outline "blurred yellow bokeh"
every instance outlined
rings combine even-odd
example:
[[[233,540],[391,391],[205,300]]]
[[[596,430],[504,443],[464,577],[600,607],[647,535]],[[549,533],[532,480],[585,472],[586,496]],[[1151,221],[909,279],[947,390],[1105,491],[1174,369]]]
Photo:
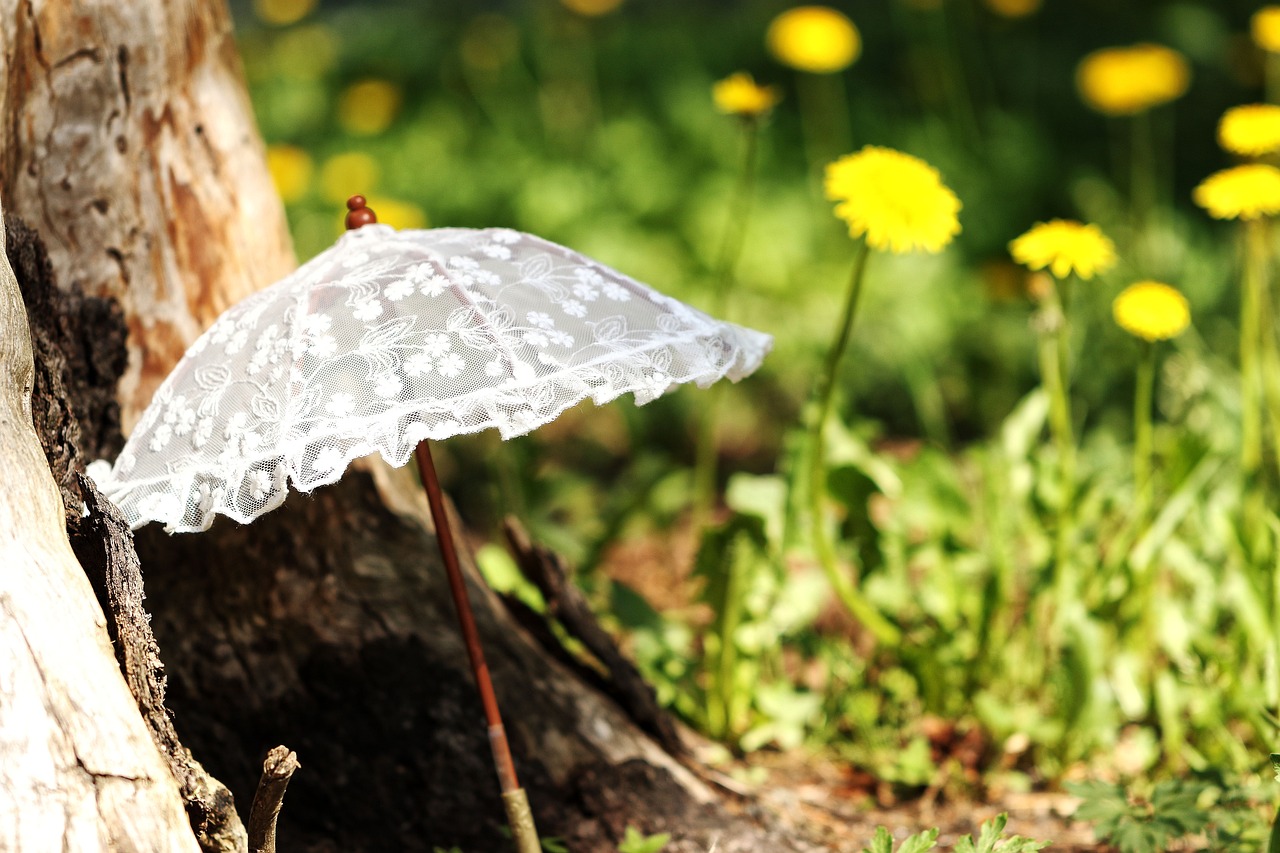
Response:
[[[1187,299],[1173,287],[1157,281],[1140,281],[1129,286],[1114,299],[1112,307],[1114,320],[1123,329],[1133,335],[1149,342],[1171,339],[1182,333],[1190,325],[1190,311]]]
[[[297,146],[285,144],[275,144],[267,148],[267,165],[277,191],[283,201],[288,204],[297,202],[305,196],[309,189],[314,169],[313,161],[309,154]]]
[[[1107,115],[1132,115],[1176,99],[1185,93],[1190,83],[1190,67],[1182,54],[1165,46],[1147,43],[1124,47],[1106,48],[1093,52],[1081,60],[1077,69],[1077,86],[1084,101],[1092,108]]]
[[[767,29],[766,44],[770,52],[779,62],[798,70],[819,74],[835,73],[849,67],[859,56],[861,49],[861,34],[849,18],[837,10],[823,6],[804,6],[791,9],[774,18]]]
[[[989,10],[998,15],[1006,18],[1015,19],[1029,16],[1039,10],[1042,4],[1042,0],[984,0],[984,3]]]
[[[318,0],[253,0],[253,7],[256,15],[265,23],[280,26],[296,23],[310,13],[316,6]]]
[[[1056,219],[1038,223],[1009,243],[1009,251],[1014,260],[1032,270],[1048,269],[1055,278],[1064,279],[1073,273],[1083,280],[1088,280],[1116,265],[1117,257],[1113,241],[1105,235],[1097,225],[1070,220]]]
[[[377,185],[380,177],[380,170],[375,160],[370,156],[362,152],[346,152],[329,157],[320,168],[320,187],[323,199],[336,204],[344,203],[351,195],[360,194],[368,196]]]
[[[520,35],[518,27],[510,18],[497,14],[482,14],[471,20],[463,32],[459,45],[460,56],[467,65],[482,71],[498,71],[516,59],[520,49]]]
[[[374,195],[367,198],[368,206],[373,209],[379,222],[397,229],[418,229],[426,227],[428,221],[425,213],[421,207],[411,202]]]
[[[1273,5],[1264,7],[1255,12],[1251,19],[1251,34],[1254,41],[1260,48],[1271,53],[1280,53],[1280,6]]]
[[[614,11],[622,4],[623,0],[561,0],[562,4],[571,11],[584,16],[593,17],[603,16]]]
[[[292,28],[273,37],[273,46],[270,56],[275,70],[281,77],[298,80],[319,80],[332,68],[337,52],[337,36],[329,27],[317,23]]]
[[[386,130],[396,118],[401,104],[401,94],[399,88],[388,81],[377,79],[365,79],[349,85],[339,96],[337,117],[340,126],[350,134],[369,136],[378,134]]]
[[[1218,125],[1218,139],[1221,146],[1229,152],[1248,157],[1259,157],[1280,150],[1280,106],[1269,104],[1249,104],[1231,108],[1224,113]]]
[[[1204,180],[1193,190],[1193,200],[1214,218],[1252,220],[1280,214],[1280,170],[1270,165],[1253,163],[1239,166],[1217,172]]]
[[[720,112],[745,117],[757,117],[769,111],[779,102],[781,95],[777,87],[758,85],[750,74],[743,72],[737,72],[714,84],[712,90],[713,101]]]

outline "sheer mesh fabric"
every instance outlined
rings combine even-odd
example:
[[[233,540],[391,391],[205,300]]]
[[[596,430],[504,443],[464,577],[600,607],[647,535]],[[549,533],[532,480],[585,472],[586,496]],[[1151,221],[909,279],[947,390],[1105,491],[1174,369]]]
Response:
[[[283,503],[289,486],[305,492],[340,479],[351,460],[378,451],[391,465],[404,465],[420,441],[497,428],[504,439],[527,433],[588,397],[599,405],[628,392],[643,405],[681,382],[705,386],[723,377],[736,381],[756,370],[773,343],[770,336],[714,319],[575,252],[534,236],[504,229],[442,229],[403,231],[372,224],[351,232],[289,277],[231,307],[195,342],[162,385],[111,469],[96,476],[134,528],[158,520],[173,532],[206,530],[218,513],[245,523]]]

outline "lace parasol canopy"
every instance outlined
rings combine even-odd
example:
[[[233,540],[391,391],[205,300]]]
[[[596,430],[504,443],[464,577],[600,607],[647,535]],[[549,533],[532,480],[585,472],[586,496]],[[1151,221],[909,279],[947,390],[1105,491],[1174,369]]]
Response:
[[[497,428],[504,439],[527,433],[588,397],[599,405],[628,392],[642,405],[684,382],[706,386],[726,376],[734,382],[756,370],[772,345],[771,336],[715,319],[572,250],[525,233],[504,229],[440,229],[399,231],[377,223],[353,230],[290,276],[230,308],[194,343],[158,391],[111,470],[96,477],[133,527],[159,520],[172,532],[204,531],[218,513],[245,523],[283,503],[290,485],[304,492],[338,480],[353,459],[378,451],[391,465],[404,466],[420,441]]]

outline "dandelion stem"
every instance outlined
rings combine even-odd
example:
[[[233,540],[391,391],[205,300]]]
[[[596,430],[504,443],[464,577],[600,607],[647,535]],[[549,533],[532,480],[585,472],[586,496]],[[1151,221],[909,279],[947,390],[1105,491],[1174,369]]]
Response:
[[[1274,307],[1267,273],[1269,262],[1269,225],[1267,219],[1257,219],[1247,225],[1247,243],[1248,261],[1257,280],[1261,380],[1275,464],[1280,465],[1280,352],[1277,348]]]
[[[1073,372],[1073,368],[1071,356],[1071,331],[1065,320],[1071,309],[1073,292],[1071,278],[1059,280],[1056,285],[1058,293],[1058,309],[1062,318],[1062,323],[1057,335],[1058,363],[1062,386],[1065,390],[1070,388]],[[1067,423],[1070,428],[1070,416],[1068,407]]]
[[[1146,514],[1150,498],[1150,479],[1153,442],[1152,409],[1156,360],[1156,347],[1153,342],[1144,340],[1136,378],[1134,421],[1135,440],[1134,449],[1134,483],[1136,502],[1136,515],[1140,525]]]
[[[1054,558],[1057,587],[1060,603],[1074,593],[1075,580],[1071,571],[1069,556],[1070,538],[1072,534],[1075,468],[1075,448],[1066,369],[1064,361],[1066,349],[1062,340],[1069,334],[1069,328],[1056,285],[1050,289],[1043,309],[1045,322],[1040,337],[1039,356],[1042,379],[1049,396],[1050,408],[1049,416],[1050,428],[1058,453],[1059,475],[1059,499]]]
[[[744,117],[742,121],[743,151],[737,183],[730,202],[725,233],[717,261],[717,282],[712,298],[712,316],[727,317],[726,307],[734,279],[735,268],[741,255],[753,205],[759,122],[756,117]],[[717,432],[719,413],[723,395],[724,383],[717,383],[706,403],[699,425],[695,458],[693,520],[695,534],[704,529],[714,504],[717,478]]]
[[[720,621],[714,683],[707,697],[709,729],[712,736],[723,739],[737,734],[735,707],[737,657],[736,636],[743,609],[743,569],[736,550],[731,545],[721,567],[725,573],[724,597],[719,608]]]
[[[1265,247],[1254,247],[1259,241],[1252,236],[1256,230],[1246,225],[1240,327],[1241,401],[1242,434],[1241,463],[1243,475],[1251,480],[1260,467],[1262,440],[1259,357],[1262,340],[1261,313],[1263,294],[1263,278],[1261,268]]]
[[[901,640],[901,632],[868,602],[850,579],[841,571],[833,544],[828,537],[825,521],[826,475],[825,428],[832,409],[840,364],[847,349],[871,249],[864,241],[859,248],[835,342],[828,352],[815,392],[816,408],[809,432],[810,471],[809,480],[811,534],[818,559],[837,596],[847,609],[884,645],[895,645]]]

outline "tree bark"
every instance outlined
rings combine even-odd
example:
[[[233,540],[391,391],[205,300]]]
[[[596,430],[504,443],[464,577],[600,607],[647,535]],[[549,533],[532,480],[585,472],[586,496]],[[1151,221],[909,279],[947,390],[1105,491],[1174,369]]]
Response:
[[[282,209],[268,178],[225,3],[202,0],[0,0],[0,115],[6,117],[0,163],[5,207],[25,219],[44,239],[57,281],[66,289],[79,284],[89,295],[110,295],[122,302],[130,331],[129,365],[119,388],[126,430],[193,339],[226,307],[288,272],[295,263]]]
[[[153,525],[136,534],[155,634],[169,675],[168,700],[185,746],[247,803],[269,748],[286,743],[301,762],[277,824],[283,849],[310,851],[503,849],[503,813],[489,761],[485,729],[455,624],[424,500],[410,474],[371,463],[311,497],[298,495],[248,527],[222,520],[206,533],[170,537]],[[131,337],[117,420],[132,425],[156,384],[219,311],[287,272],[293,262],[280,204],[272,191],[244,91],[225,6],[216,0],[84,0],[76,3],[0,0],[4,116],[0,192],[45,237],[59,285],[119,299]],[[543,834],[563,837],[573,851],[613,851],[627,826],[675,836],[667,851],[803,850],[808,845],[727,811],[721,797],[635,725],[614,702],[532,639],[469,567],[474,604],[517,764]],[[100,750],[116,743],[133,802],[158,817],[135,828],[154,845],[113,849],[165,849],[175,790],[136,716],[103,715],[97,693],[124,689],[91,597],[73,609],[61,601],[87,585],[68,558],[57,495],[46,492],[35,504],[10,489],[0,495],[0,541],[28,560],[62,561],[59,573],[40,561],[48,593],[0,596],[0,607],[22,607],[25,620],[46,632],[29,642],[36,660],[68,658],[68,622],[98,645],[97,657],[77,656],[94,673],[72,687],[92,692],[75,709]],[[81,436],[50,441],[51,460],[64,445],[67,470],[116,445],[110,405],[79,413]],[[20,369],[0,375],[7,407],[0,410],[0,453],[22,459],[23,472],[46,465],[28,439],[15,444],[26,378]],[[28,795],[51,813],[91,782],[101,794],[118,766],[104,760],[85,775]],[[85,820],[106,839],[122,826],[118,810]],[[18,781],[0,774],[0,796],[18,798]],[[34,708],[27,740],[51,729]],[[14,811],[0,810],[0,833],[21,826]],[[105,375],[77,379],[100,389],[113,380]],[[171,805],[139,801],[143,790]]]
[[[4,499],[0,499],[0,707],[0,850],[151,851],[197,851],[175,782],[150,739],[116,663],[94,593],[68,542],[62,500],[32,424],[33,355],[24,306],[9,261],[0,255],[0,470],[5,471]]]

